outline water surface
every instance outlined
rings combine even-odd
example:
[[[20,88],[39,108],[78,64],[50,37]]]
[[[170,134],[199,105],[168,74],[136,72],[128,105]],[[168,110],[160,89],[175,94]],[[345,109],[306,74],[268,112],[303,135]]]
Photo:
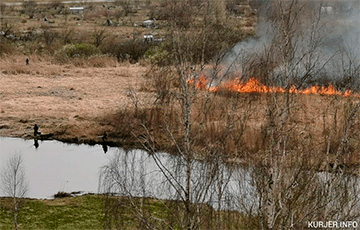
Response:
[[[34,148],[34,140],[24,140],[20,138],[14,138],[0,137],[0,166],[2,170],[10,156],[17,153],[22,155],[23,157],[25,171],[29,186],[27,197],[34,198],[50,198],[59,191],[73,192],[74,191],[97,192],[98,188],[98,178],[99,168],[107,163],[110,156],[117,150],[111,147],[105,155],[101,145],[90,146],[88,145],[65,144],[58,141],[39,141],[39,148]],[[0,196],[5,195],[0,189]]]
[[[142,150],[136,150],[126,151],[121,148],[107,148],[106,154],[102,145],[91,146],[87,145],[65,144],[58,141],[41,141],[35,145],[34,140],[25,140],[18,138],[12,138],[0,137],[0,169],[4,168],[8,159],[14,154],[22,154],[24,167],[29,187],[26,197],[35,198],[51,198],[59,191],[71,192],[75,191],[90,192],[109,192],[125,196],[148,197],[163,199],[182,200],[179,194],[183,194],[186,183],[186,162],[184,158],[165,153],[149,154]],[[237,166],[230,166],[220,161],[202,162],[193,160],[191,164],[191,201],[195,203],[205,203],[215,208],[243,211],[256,210],[259,206],[261,192],[268,191],[263,189],[271,185],[268,178],[262,172],[270,169],[264,168]],[[327,173],[308,172],[311,179],[311,185],[304,185],[296,183],[308,183],[307,180],[297,180],[288,192],[296,192],[298,188],[310,188],[315,187],[319,194],[327,194],[324,200],[336,198],[331,204],[336,209],[337,202],[341,202],[343,198],[342,194],[348,194],[348,203],[352,205],[351,209],[359,207],[360,181],[357,176]],[[292,178],[296,172],[292,170],[283,171],[283,177],[279,178],[285,183],[288,178]],[[110,186],[107,190],[103,183],[99,183],[100,172],[106,172],[105,168],[111,175],[102,174],[102,179]],[[307,193],[305,192],[302,199],[307,199]],[[5,195],[0,189],[0,197]]]

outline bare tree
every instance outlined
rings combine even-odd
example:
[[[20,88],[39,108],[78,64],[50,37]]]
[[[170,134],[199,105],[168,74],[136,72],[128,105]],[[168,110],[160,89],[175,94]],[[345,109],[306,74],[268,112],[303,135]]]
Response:
[[[20,154],[16,154],[11,156],[8,161],[4,169],[1,174],[1,188],[5,195],[13,198],[13,208],[14,228],[17,229],[18,227],[19,203],[20,204],[19,198],[23,198],[26,194],[28,189],[28,185],[25,177],[25,173],[22,156]]]
[[[206,228],[221,229],[228,228],[222,210],[234,210],[245,213],[250,228],[267,229],[302,229],[306,222],[320,217],[357,220],[359,213],[353,210],[359,206],[358,181],[341,171],[341,161],[356,152],[356,126],[359,120],[359,103],[350,99],[348,103],[339,102],[334,112],[335,102],[330,97],[326,101],[330,106],[319,112],[315,111],[316,118],[308,119],[317,124],[319,117],[334,118],[334,124],[325,120],[323,129],[305,123],[308,106],[293,91],[311,83],[327,68],[334,55],[321,56],[326,32],[319,10],[306,2],[295,0],[288,1],[274,0],[270,4],[266,23],[271,25],[269,38],[247,57],[239,51],[242,74],[237,77],[241,80],[254,76],[267,85],[284,87],[282,93],[269,92],[260,96],[252,95],[246,96],[232,93],[224,86],[224,91],[218,90],[224,81],[231,80],[236,60],[224,67],[222,62],[224,55],[220,54],[209,64],[204,57],[209,45],[212,30],[210,21],[216,21],[216,13],[209,1],[201,1],[202,12],[187,1],[182,2],[195,13],[186,18],[186,22],[198,23],[199,14],[205,17],[202,23],[193,28],[191,23],[182,23],[182,14],[175,20],[169,20],[170,33],[167,39],[171,64],[154,67],[148,78],[154,78],[154,87],[158,97],[154,104],[155,109],[148,113],[140,112],[138,100],[135,106],[142,132],[133,131],[133,135],[138,138],[175,194],[170,198],[177,201],[176,205],[164,205],[173,218],[164,217],[160,220],[169,228],[200,229],[207,220],[203,211],[203,204],[218,203],[207,213],[211,218]],[[115,164],[107,168],[105,175],[112,182],[127,180],[125,175],[119,176],[120,167]],[[137,214],[150,229],[155,216],[145,216],[137,202],[133,202]],[[167,164],[161,156],[160,150],[174,153],[177,157],[171,165]],[[252,166],[244,172],[239,165],[232,170],[227,163],[231,161],[248,163]],[[207,167],[199,167],[199,161],[206,162]],[[130,187],[119,183],[115,187],[119,188]],[[229,217],[228,221],[235,223],[236,218]],[[333,130],[329,130],[328,126],[334,126]],[[205,69],[206,64],[213,66]],[[207,91],[200,91],[193,86]]]
[[[319,6],[310,5],[306,2],[295,0],[289,1],[275,0],[269,2],[266,18],[270,35],[258,53],[253,53],[250,57],[254,62],[248,60],[242,63],[250,65],[251,74],[257,73],[260,78],[269,85],[281,85],[286,89],[284,94],[274,93],[266,93],[265,122],[261,128],[261,147],[259,151],[262,160],[253,171],[250,180],[257,191],[258,202],[254,202],[258,212],[253,216],[260,218],[258,229],[291,229],[304,228],[306,222],[321,217],[325,220],[332,219],[347,219],[358,220],[360,213],[352,211],[360,205],[357,193],[359,183],[357,179],[343,173],[344,164],[339,167],[339,161],[347,160],[349,155],[356,156],[359,150],[354,150],[358,145],[352,137],[357,129],[354,125],[359,116],[359,103],[351,99],[339,102],[344,109],[337,107],[336,99],[330,104],[322,106],[322,114],[317,116],[329,117],[333,115],[335,131],[326,126],[332,126],[329,121],[324,121],[324,141],[317,140],[316,136],[321,134],[315,128],[305,127],[300,122],[301,116],[298,111],[305,111],[310,108],[303,104],[298,96],[291,92],[291,87],[300,88],[319,79],[321,73],[330,74],[330,71],[337,71],[329,65],[340,51],[335,48],[332,54],[326,54],[322,52],[326,38],[325,31],[331,31],[322,18]],[[246,200],[240,200],[243,207]],[[247,213],[253,213],[251,209],[247,209]],[[318,173],[325,169],[326,173]],[[333,162],[328,162],[331,157]],[[335,111],[341,109],[341,113]]]
[[[144,118],[136,108],[137,116],[142,129],[142,134],[132,133],[147,151],[155,166],[162,176],[164,186],[172,192],[165,198],[174,200],[173,204],[164,202],[164,208],[166,215],[159,221],[168,228],[198,229],[205,225],[209,228],[220,228],[226,225],[221,221],[225,191],[231,176],[231,170],[227,170],[224,166],[227,151],[225,142],[238,143],[243,132],[242,125],[248,116],[235,114],[235,110],[242,109],[246,113],[250,106],[241,106],[242,98],[236,95],[225,98],[210,92],[201,92],[188,82],[192,80],[199,81],[199,73],[205,70],[205,54],[211,45],[210,41],[212,28],[211,19],[222,20],[221,9],[211,9],[219,6],[211,1],[205,1],[197,7],[190,1],[176,3],[185,4],[195,14],[188,17],[183,16],[183,9],[179,9],[177,18],[170,20],[170,30],[166,45],[169,51],[167,58],[171,59],[171,65],[155,66],[150,77],[154,79],[155,89],[159,94],[154,103],[154,113]],[[138,193],[132,190],[134,183],[128,184],[138,172],[130,173],[125,173],[126,169],[132,168],[133,162],[126,165],[119,164],[120,160],[115,160],[104,169],[102,175],[103,186],[104,192],[111,194],[120,190],[119,194],[125,195],[134,209],[134,214],[148,228],[156,228],[155,217],[146,215],[134,198]],[[215,57],[213,68],[209,69],[209,82],[220,82],[227,76],[218,76],[222,55],[220,54]],[[164,140],[166,147],[160,150],[171,152],[177,156],[169,164],[157,147],[160,140]],[[196,14],[203,16],[200,24],[182,23],[183,22],[195,21]],[[154,118],[157,123],[149,124],[146,118]],[[133,105],[138,108],[138,101]],[[207,138],[203,137],[208,134]]]
[[[52,30],[47,26],[43,26],[42,29],[43,27],[43,35],[42,37],[43,41],[49,50],[51,50],[51,46],[58,36],[58,33],[56,31]]]

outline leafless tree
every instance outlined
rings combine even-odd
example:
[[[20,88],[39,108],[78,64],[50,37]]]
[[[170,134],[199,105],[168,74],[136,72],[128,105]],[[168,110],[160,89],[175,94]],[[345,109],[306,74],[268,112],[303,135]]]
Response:
[[[104,39],[106,39],[107,36],[106,31],[105,29],[100,29],[102,30],[95,30],[93,34],[94,44],[97,48],[98,47],[103,43]]]
[[[51,49],[51,46],[55,40],[58,36],[58,33],[57,32],[52,30],[47,26],[43,26],[42,29],[43,27],[43,41],[48,48],[49,49]]]
[[[228,210],[229,222],[237,223],[236,218],[230,216],[230,210],[235,210],[246,218],[248,226],[236,225],[238,227],[264,229],[300,229],[306,227],[306,221],[317,220],[320,216],[327,219],[338,218],[357,220],[359,213],[353,210],[359,206],[359,182],[353,177],[344,173],[341,169],[346,153],[354,158],[355,134],[359,119],[359,106],[358,101],[338,102],[336,111],[331,111],[336,103],[327,101],[330,106],[310,121],[318,124],[318,116],[325,120],[323,127],[304,124],[307,108],[299,96],[291,92],[292,87],[299,89],[311,83],[327,68],[334,55],[323,55],[324,35],[328,27],[324,27],[320,12],[304,1],[293,0],[289,1],[274,0],[269,3],[271,7],[267,13],[270,35],[261,47],[247,57],[239,53],[240,63],[222,62],[227,55],[219,54],[211,64],[212,68],[206,69],[207,62],[205,58],[212,29],[210,21],[217,18],[209,2],[203,0],[201,11],[189,3],[187,7],[206,18],[196,32],[188,23],[179,25],[180,20],[170,20],[170,34],[167,40],[170,51],[171,65],[156,66],[149,77],[155,79],[153,83],[158,97],[151,113],[137,113],[142,132],[132,132],[149,155],[172,193],[171,199],[177,201],[175,206],[167,203],[163,207],[170,215],[159,219],[167,228],[200,229],[207,220],[207,229],[228,228],[222,210]],[[202,91],[195,88],[191,80],[205,89],[209,86],[217,86],[231,77],[236,64],[243,70],[240,80],[254,76],[270,86],[281,86],[286,90],[282,93],[269,93],[259,96],[254,95],[246,96],[219,90]],[[135,173],[120,174],[121,169],[132,167],[133,163],[120,167],[118,162],[106,168],[105,176],[113,182],[122,181],[114,185],[117,189],[130,188],[122,183]],[[143,213],[141,206],[132,199],[137,215],[149,229],[153,226],[155,217]],[[171,152],[177,156],[170,164],[162,158],[161,151]],[[230,167],[231,160],[250,164],[246,171],[238,164]],[[194,45],[200,45],[200,58],[194,54]],[[125,196],[133,198],[138,194],[126,189]],[[204,214],[203,204],[211,204],[211,210]],[[195,18],[187,17],[186,22],[196,22]],[[201,75],[206,77],[207,83],[199,81]],[[333,118],[334,125],[327,120]],[[212,220],[205,219],[207,214]],[[330,130],[328,126],[337,127]]]
[[[344,174],[343,165],[339,167],[339,162],[349,158],[346,153],[354,157],[357,150],[351,149],[358,146],[351,135],[357,130],[354,125],[359,118],[359,102],[352,99],[347,100],[343,99],[339,104],[345,107],[340,114],[334,115],[335,130],[325,127],[331,125],[327,120],[324,124],[324,141],[320,141],[315,137],[317,132],[314,128],[304,127],[299,120],[299,112],[310,108],[301,103],[298,96],[290,92],[290,87],[302,87],[317,79],[319,74],[330,70],[335,71],[329,65],[339,52],[335,47],[333,54],[327,55],[321,52],[324,46],[325,32],[330,30],[320,13],[320,5],[311,10],[306,2],[294,0],[290,1],[269,1],[266,17],[269,21],[271,34],[258,53],[254,53],[243,64],[250,64],[249,70],[253,71],[256,63],[256,71],[268,85],[280,85],[287,89],[284,94],[269,93],[264,96],[266,100],[265,121],[261,128],[261,163],[257,161],[256,168],[252,171],[252,175],[248,180],[256,187],[258,200],[252,201],[254,205],[247,209],[247,213],[253,213],[253,206],[257,207],[257,213],[252,215],[259,218],[258,229],[291,229],[304,228],[306,222],[320,217],[325,220],[332,219],[347,219],[358,220],[360,213],[352,211],[359,206],[359,197],[356,192],[359,188],[359,181],[351,175]],[[326,117],[336,111],[335,104],[330,104],[321,116]],[[247,200],[239,199],[242,206],[248,206]],[[318,173],[324,169],[324,164],[326,173]],[[332,164],[328,161],[332,157]]]
[[[190,24],[184,25],[179,18],[170,21],[170,31],[167,45],[171,52],[168,57],[173,64],[154,68],[150,78],[156,79],[155,88],[159,93],[159,97],[153,105],[157,108],[151,116],[159,123],[148,125],[147,120],[138,115],[142,131],[141,135],[133,134],[147,151],[155,166],[162,176],[165,187],[170,191],[168,199],[174,200],[174,204],[164,203],[164,208],[167,216],[161,219],[161,223],[169,228],[197,229],[205,225],[211,228],[222,227],[221,219],[226,188],[232,174],[231,170],[225,169],[225,148],[221,142],[226,142],[228,138],[234,143],[238,142],[242,134],[241,124],[247,119],[246,115],[237,115],[234,111],[240,108],[242,98],[235,95],[224,98],[210,92],[202,92],[195,88],[193,84],[189,84],[190,80],[199,81],[199,73],[205,70],[205,54],[210,44],[212,25],[208,22],[212,19],[223,20],[220,9],[215,11],[213,1],[205,1],[198,9],[189,1],[184,3],[195,11],[204,11],[198,14],[203,16],[202,24],[189,29]],[[121,194],[132,198],[130,202],[136,211],[136,215],[147,228],[154,227],[154,217],[145,215],[141,210],[142,206],[135,202],[134,195],[139,194],[131,190],[131,186],[123,183],[139,173],[124,173],[124,169],[132,167],[133,163],[121,166],[118,160],[114,160],[114,164],[110,164],[102,171],[105,192],[110,193],[119,190],[127,192]],[[221,54],[214,59],[214,67],[205,71],[209,73],[209,82],[220,82],[226,77],[218,74],[221,69]],[[169,148],[161,149],[174,153],[177,157],[170,160],[164,159],[157,146],[162,138]],[[213,131],[217,132],[204,140],[203,136]],[[187,21],[193,20],[196,14],[183,19]],[[246,113],[250,106],[246,106],[242,108]],[[217,217],[218,221],[206,222]],[[217,213],[210,212],[213,208]],[[218,149],[211,147],[218,145]],[[194,29],[199,29],[195,34]],[[227,104],[222,102],[231,101]],[[138,103],[134,103],[136,108]],[[216,112],[212,113],[213,108]]]
[[[22,156],[18,154],[14,154],[16,155],[11,156],[8,161],[4,169],[1,174],[1,188],[5,195],[9,196],[9,197],[13,198],[13,206],[14,228],[17,229],[18,227],[19,203],[20,203],[19,198],[23,198],[26,194],[28,190],[28,185],[26,180],[25,173]]]

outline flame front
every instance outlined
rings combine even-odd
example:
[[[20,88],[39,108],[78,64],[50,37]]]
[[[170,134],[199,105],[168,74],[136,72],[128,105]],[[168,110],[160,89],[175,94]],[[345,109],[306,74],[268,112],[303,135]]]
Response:
[[[217,86],[209,86],[209,79],[205,77],[201,76],[198,80],[192,79],[187,82],[190,84],[194,84],[197,89],[203,90],[207,90],[213,92],[224,90],[241,93],[284,93],[288,91],[284,88],[280,87],[267,86],[263,84],[258,80],[254,78],[250,78],[247,82],[242,82],[238,79],[229,80],[221,83]],[[327,95],[334,95],[343,96],[347,97],[352,96],[360,98],[360,94],[356,94],[349,90],[342,92],[337,90],[334,86],[330,84],[329,86],[312,86],[308,88],[299,90],[295,86],[291,86],[288,90],[289,93],[296,94],[304,94]]]

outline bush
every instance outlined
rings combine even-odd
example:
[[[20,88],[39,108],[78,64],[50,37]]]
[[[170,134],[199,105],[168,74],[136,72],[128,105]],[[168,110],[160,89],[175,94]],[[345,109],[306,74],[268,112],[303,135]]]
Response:
[[[3,3],[1,3],[0,6],[0,12],[3,14],[5,11],[6,5]]]
[[[100,54],[100,50],[98,48],[91,44],[85,43],[79,43],[77,44],[70,44],[63,46],[62,51],[62,52],[66,54],[67,57],[78,57],[76,56],[85,57],[89,57],[95,55]]]
[[[0,56],[4,54],[8,54],[12,53],[16,50],[15,46],[16,47],[15,43],[12,43],[1,37],[0,38]]]
[[[138,39],[130,39],[118,43],[114,42],[110,42],[103,46],[102,51],[104,53],[110,54],[116,57],[119,62],[121,61],[128,60],[131,62],[136,62],[138,61],[145,56],[146,51],[152,46],[149,44],[145,44],[142,40]]]
[[[149,18],[154,18],[160,20],[168,20],[176,25],[181,28],[188,28],[190,25],[194,20],[193,16],[194,14],[193,9],[194,11],[194,6],[195,2],[190,4],[190,2],[186,1],[165,1],[160,4],[160,6],[156,5],[154,5],[150,7]]]
[[[71,197],[73,196],[69,193],[63,192],[64,191],[60,191],[54,195],[54,198],[60,198]]]
[[[171,63],[172,58],[169,52],[163,47],[165,46],[154,46],[149,49],[146,52],[144,56],[151,64],[155,64],[161,66],[167,65]]]

